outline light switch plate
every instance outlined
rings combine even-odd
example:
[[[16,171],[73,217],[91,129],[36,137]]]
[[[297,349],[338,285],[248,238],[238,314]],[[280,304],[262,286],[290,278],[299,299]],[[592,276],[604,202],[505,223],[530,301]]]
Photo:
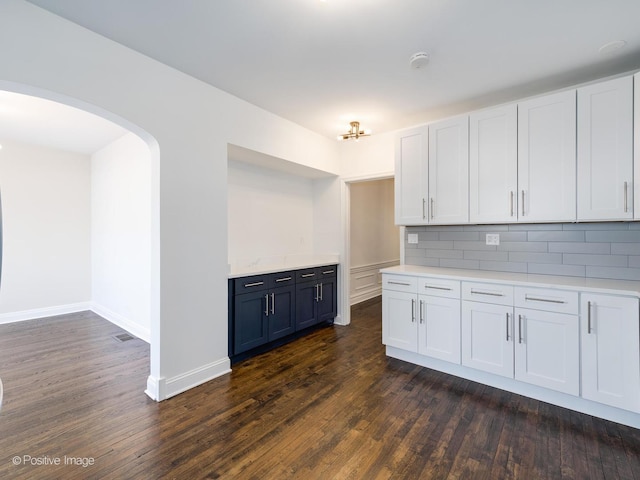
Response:
[[[418,234],[413,234],[409,233],[408,236],[408,240],[407,240],[409,244],[418,244]]]
[[[500,245],[500,235],[498,234],[486,234],[486,245]]]

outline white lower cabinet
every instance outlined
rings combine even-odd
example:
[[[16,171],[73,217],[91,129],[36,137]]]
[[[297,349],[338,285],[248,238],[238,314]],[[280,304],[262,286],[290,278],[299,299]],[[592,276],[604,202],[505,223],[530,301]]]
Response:
[[[417,294],[383,289],[383,344],[409,351],[416,352],[418,344],[416,314],[417,300]]]
[[[514,318],[515,374],[516,379],[525,382],[573,395],[579,395],[579,328],[577,316],[552,312],[516,308]]]
[[[579,328],[577,315],[564,313],[574,307],[577,314],[577,293],[518,287],[491,284],[463,283],[463,298],[485,298],[487,303],[475,301],[464,301],[462,307],[462,365],[573,395],[579,395]],[[518,306],[535,304],[536,309]]]
[[[514,355],[511,330],[512,316],[513,307],[469,301],[462,301],[462,364],[466,366],[506,377],[513,378],[514,369],[513,365]]]
[[[582,357],[581,366],[582,388],[582,397],[591,400],[635,412],[640,412],[640,355],[639,308],[638,299],[608,295],[581,294],[581,337]]]
[[[454,363],[460,364],[460,317],[459,282],[443,280],[420,279],[419,285],[416,278],[406,278],[383,275],[383,344]]]
[[[578,285],[574,290],[553,287],[528,287],[521,281],[514,285],[452,278],[383,274],[383,343],[388,347],[387,354],[401,359],[577,410],[640,428],[640,298],[631,296],[582,292]]]
[[[424,355],[453,363],[460,364],[460,300],[433,296],[419,295],[419,313],[418,340],[418,353]]]

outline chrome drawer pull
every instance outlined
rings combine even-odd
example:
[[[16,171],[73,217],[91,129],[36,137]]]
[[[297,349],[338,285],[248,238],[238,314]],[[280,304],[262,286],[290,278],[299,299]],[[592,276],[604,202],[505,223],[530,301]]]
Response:
[[[292,279],[292,277],[282,277],[284,278],[280,278],[275,280],[276,282],[280,282],[287,281]]]
[[[441,287],[437,286],[425,285],[425,288],[428,289],[433,289],[447,291],[451,291],[452,289],[453,288]]]
[[[264,284],[264,282],[262,281],[258,282],[257,282],[246,284],[244,284],[244,286],[245,288],[250,287],[259,286]]]
[[[335,272],[335,270],[327,270],[329,271],[324,271],[321,273],[326,274],[330,274]]]
[[[389,284],[390,284],[406,286],[411,286],[411,284],[410,283],[406,283],[391,281],[386,282]]]
[[[592,329],[591,314],[591,301],[588,301],[587,304],[587,316],[588,326],[587,324],[588,330],[587,334],[591,334]]]
[[[315,273],[311,273],[307,274],[302,274],[301,276],[302,278],[306,278],[310,277],[315,276]]]
[[[551,303],[560,304],[564,304],[568,302],[561,300],[546,299],[544,298],[531,297],[525,295],[525,300],[532,301],[537,301]]]
[[[502,293],[492,292],[488,292],[473,290],[472,288],[471,293],[472,294],[481,295],[494,296],[499,297],[506,296]]]

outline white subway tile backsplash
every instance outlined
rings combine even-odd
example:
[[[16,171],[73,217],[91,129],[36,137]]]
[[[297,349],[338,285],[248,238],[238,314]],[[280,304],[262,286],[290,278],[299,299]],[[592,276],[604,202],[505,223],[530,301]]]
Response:
[[[597,223],[563,224],[534,224],[407,227],[407,233],[419,233],[419,245],[405,244],[405,260],[406,264],[525,273],[633,280],[640,280],[640,223],[620,222],[603,222]],[[486,233],[500,233],[500,246],[486,246],[485,239]]]
[[[528,231],[528,241],[536,241],[559,242],[585,242],[585,231]]]
[[[610,243],[589,243],[567,242],[548,242],[548,252],[561,253],[592,254],[608,254],[612,253]]]
[[[543,253],[521,252],[509,252],[509,261],[515,262],[534,263],[557,264],[562,264],[562,254],[556,253]]]

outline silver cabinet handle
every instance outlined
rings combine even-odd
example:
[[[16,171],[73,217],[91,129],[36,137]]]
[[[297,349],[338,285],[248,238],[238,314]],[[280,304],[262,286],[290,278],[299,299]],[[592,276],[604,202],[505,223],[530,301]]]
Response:
[[[523,190],[521,191],[522,203],[522,216],[525,216],[525,190]]]
[[[509,314],[507,311],[506,316],[506,339],[507,343],[510,339],[509,332]]]
[[[482,295],[492,296],[501,297],[505,295],[503,293],[493,292],[479,291],[471,289],[471,294]]]
[[[406,283],[393,281],[389,281],[386,283],[396,285],[408,286],[412,286],[411,285],[410,283]]]
[[[265,316],[268,316],[269,314],[269,295],[267,294],[265,294]]]
[[[323,283],[320,283],[320,301],[324,300],[323,299]]]
[[[535,297],[531,297],[525,294],[525,300],[528,301],[535,301],[551,303],[558,304],[564,304],[568,302],[561,300],[548,299]]]
[[[319,284],[317,284],[315,285],[316,291],[315,301],[318,302],[319,300]]]
[[[423,310],[423,302],[424,301],[420,300],[419,305],[419,309],[420,323],[422,324],[424,323]]]
[[[335,272],[335,270],[329,270],[321,272],[326,275],[326,274],[330,274]]]
[[[627,213],[628,211],[628,182],[625,181],[624,184],[624,212]]]
[[[510,216],[513,217],[514,213],[514,192],[512,191],[509,192],[510,202]]]
[[[287,281],[292,279],[292,277],[288,276],[290,277],[285,277],[274,280],[277,282],[280,282]]]
[[[309,273],[307,274],[302,274],[301,277],[303,278],[307,278],[315,276],[315,273]]]
[[[430,218],[433,219],[434,219],[434,200],[432,197],[430,200]]]
[[[412,323],[416,322],[415,321],[415,299],[413,299],[411,300],[412,304]]]
[[[587,310],[588,334],[591,334],[592,327],[591,322],[591,303],[589,300],[587,303]]]
[[[426,200],[427,199],[423,198],[422,205],[422,215],[423,219],[426,219]]]
[[[433,289],[447,291],[451,291],[452,289],[453,288],[441,287],[439,286],[425,285],[425,288],[428,289]]]
[[[274,293],[271,293],[271,314],[274,314],[275,312],[275,308]]]
[[[264,284],[264,282],[262,281],[258,282],[257,282],[245,284],[244,285],[245,288],[250,287],[259,286]]]
[[[522,342],[522,323],[523,317],[522,315],[518,315],[519,321],[519,329],[518,336],[519,338],[518,343],[521,344]]]

